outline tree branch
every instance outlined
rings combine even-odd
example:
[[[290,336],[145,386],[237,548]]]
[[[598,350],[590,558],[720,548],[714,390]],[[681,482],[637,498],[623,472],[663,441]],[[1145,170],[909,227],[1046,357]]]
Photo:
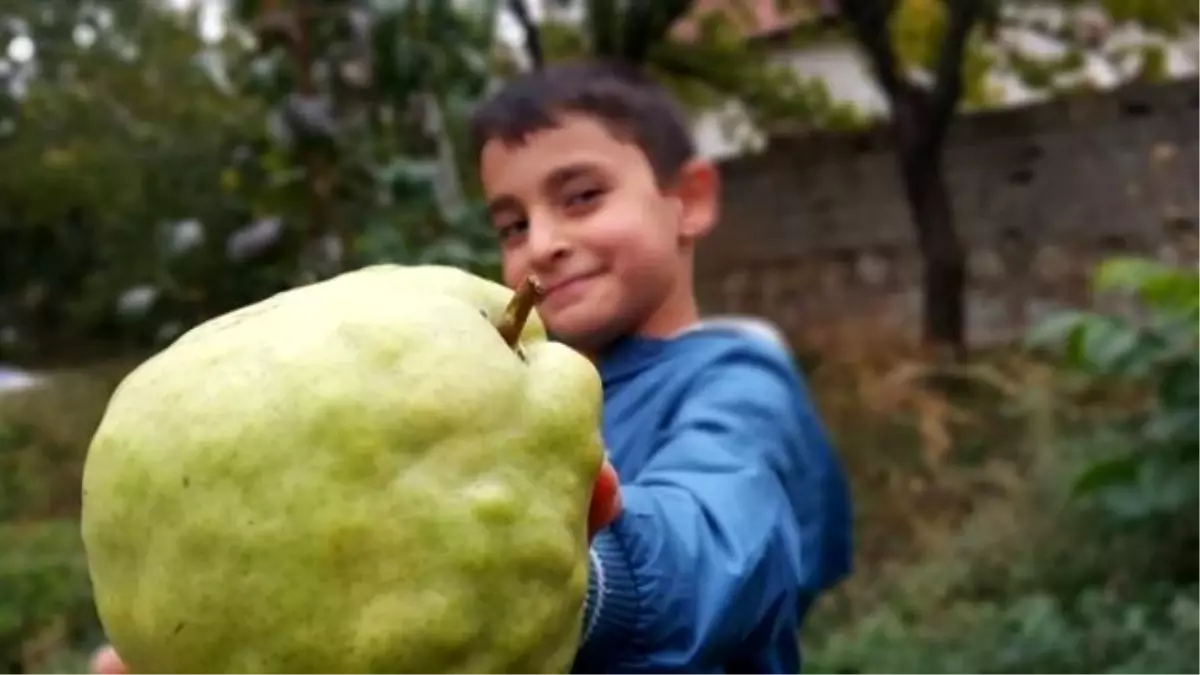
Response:
[[[939,146],[944,137],[963,93],[963,69],[966,53],[966,45],[973,28],[983,19],[987,0],[942,0],[947,13],[947,22],[935,69],[935,79],[921,145],[926,148]]]
[[[888,26],[889,19],[895,8],[896,0],[840,0],[840,12],[849,25],[854,38],[867,55],[874,78],[894,106],[910,86],[903,78],[898,69],[896,56],[891,44]]]
[[[523,30],[525,38],[525,48],[534,69],[540,69],[544,64],[544,54],[541,39],[540,31],[530,13],[525,0],[508,0],[507,7],[514,16]]]
[[[620,18],[616,7],[615,0],[587,0],[586,15],[586,23],[592,50],[595,56],[604,57],[619,57],[620,43],[620,37],[617,30],[620,25]]]
[[[674,23],[690,11],[696,0],[645,0],[631,3],[620,23],[624,26],[620,56],[632,63],[640,64],[646,61],[652,49],[665,39]]]

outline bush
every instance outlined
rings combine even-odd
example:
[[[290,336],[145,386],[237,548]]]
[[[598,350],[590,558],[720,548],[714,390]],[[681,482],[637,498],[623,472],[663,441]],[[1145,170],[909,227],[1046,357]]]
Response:
[[[1101,266],[1097,275],[1097,291],[1130,293],[1140,304],[1144,317],[1134,318],[1086,312],[1067,312],[1043,324],[1031,337],[1032,345],[1054,347],[1068,373],[1079,378],[1080,389],[1109,388],[1126,394],[1131,405],[1113,417],[1111,408],[1082,439],[1096,453],[1076,481],[1076,491],[1103,504],[1113,515],[1127,521],[1141,521],[1195,511],[1198,498],[1197,463],[1200,458],[1200,354],[1200,279],[1196,269],[1179,269],[1140,259],[1115,259]]]
[[[129,364],[114,363],[79,371],[52,374],[41,387],[0,395],[0,672],[85,672],[88,651],[103,639],[95,614],[78,521],[80,479],[85,449],[111,391]]]
[[[850,590],[858,602],[850,609],[824,607],[810,629],[807,672],[1197,672],[1199,649],[1197,556],[1197,355],[1198,299],[1196,270],[1173,269],[1146,261],[1122,259],[1101,266],[1096,277],[1098,291],[1132,293],[1141,304],[1130,316],[1072,311],[1053,317],[1030,334],[1030,345],[1052,357],[1047,364],[1027,363],[1014,375],[986,365],[967,371],[1009,392],[1007,409],[1018,412],[1022,435],[1007,429],[1004,449],[992,444],[991,453],[1003,452],[1013,473],[997,495],[977,494],[970,515],[908,565],[859,567],[873,577],[854,580],[874,591]]]
[[[862,619],[852,630],[835,635],[807,662],[807,672],[961,673],[966,672],[1011,673],[1051,672],[1071,673],[1194,672],[1198,640],[1196,586],[1185,589],[1164,588],[1157,594],[1124,595],[1095,587],[1069,601],[1047,593],[1033,593],[999,601],[957,601],[938,609],[936,614],[918,620],[886,607]]]
[[[21,523],[0,524],[0,668],[7,672],[43,672],[70,655],[82,651],[82,645],[97,643],[99,636],[98,621],[95,617],[89,579],[76,519],[61,519]]]
[[[1072,480],[1086,460],[1071,451],[1049,454],[1030,467],[1023,482],[1000,497],[984,501],[950,537],[929,548],[915,562],[865,581],[879,593],[809,639],[806,672],[889,672],[912,673],[1001,672],[1188,672],[1197,667],[1197,587],[1194,575],[1179,575],[1182,560],[1196,557],[1188,526],[1168,530],[1127,528],[1101,508],[1072,497]]]

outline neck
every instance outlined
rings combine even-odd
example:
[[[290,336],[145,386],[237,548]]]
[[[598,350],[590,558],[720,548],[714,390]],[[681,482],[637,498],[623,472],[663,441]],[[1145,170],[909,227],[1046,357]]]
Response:
[[[679,261],[682,268],[674,278],[674,282],[660,305],[634,330],[634,334],[642,337],[663,339],[670,337],[691,326],[699,320],[699,311],[693,286],[693,268],[690,252]]]
[[[678,293],[678,297],[672,297],[639,327],[634,334],[642,337],[662,339],[671,337],[696,323],[699,319],[699,313],[696,301],[689,289],[681,289],[688,291]]]
[[[594,345],[576,345],[575,349],[595,363],[606,353],[611,345],[625,337],[659,340],[668,339],[697,323],[699,319],[699,308],[690,284],[683,284],[671,289],[666,298],[650,315],[630,330],[621,334],[608,336],[601,342]]]

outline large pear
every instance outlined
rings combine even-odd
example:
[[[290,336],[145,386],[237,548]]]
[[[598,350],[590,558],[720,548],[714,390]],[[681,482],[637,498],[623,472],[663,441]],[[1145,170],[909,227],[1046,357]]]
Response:
[[[98,612],[110,640],[134,673],[547,673],[567,671],[577,648],[587,581],[586,521],[592,486],[601,466],[601,384],[590,362],[566,346],[549,341],[532,305],[535,283],[515,293],[500,285],[448,267],[379,265],[285,292],[199,325],[129,374],[115,391],[88,452],[83,478],[82,530]]]

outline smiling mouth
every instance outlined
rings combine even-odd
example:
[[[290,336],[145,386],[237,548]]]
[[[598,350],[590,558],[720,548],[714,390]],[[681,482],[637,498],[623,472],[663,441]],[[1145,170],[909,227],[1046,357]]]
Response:
[[[557,295],[561,295],[561,291],[565,291],[570,290],[599,276],[599,272],[594,272],[573,277],[557,283],[546,288],[542,297],[543,302],[548,301]]]

